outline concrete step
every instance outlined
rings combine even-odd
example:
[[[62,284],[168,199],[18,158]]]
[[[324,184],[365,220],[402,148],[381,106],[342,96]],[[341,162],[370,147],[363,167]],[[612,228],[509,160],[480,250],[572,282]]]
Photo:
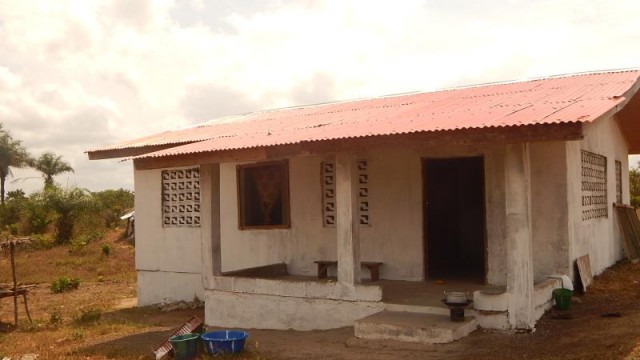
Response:
[[[444,315],[420,313],[391,311],[386,310],[358,320],[354,326],[356,338],[383,340],[395,340],[427,344],[446,343],[454,341],[466,336],[478,328],[478,323],[475,317],[466,316],[465,322],[452,322],[448,315]]]
[[[396,312],[407,312],[449,316],[450,310],[446,307],[444,305],[440,306],[434,306],[412,305],[404,304],[384,303],[384,310]],[[476,311],[472,308],[473,304],[465,309],[465,315],[468,316],[477,317],[478,315]]]

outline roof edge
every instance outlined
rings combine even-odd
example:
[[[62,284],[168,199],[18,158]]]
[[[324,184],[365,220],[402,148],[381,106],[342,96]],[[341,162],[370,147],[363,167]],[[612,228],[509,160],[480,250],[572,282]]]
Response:
[[[88,160],[98,160],[119,158],[136,157],[164,150],[171,148],[190,144],[199,141],[191,141],[189,142],[184,142],[167,144],[151,145],[142,146],[136,147],[120,148],[100,150],[90,150],[85,152],[88,156]]]

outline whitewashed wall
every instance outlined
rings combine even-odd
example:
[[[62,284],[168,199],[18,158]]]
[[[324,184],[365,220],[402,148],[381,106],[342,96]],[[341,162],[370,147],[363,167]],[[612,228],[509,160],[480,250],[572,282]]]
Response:
[[[203,287],[201,277],[201,260],[200,251],[201,245],[200,228],[177,227],[169,228],[162,228],[161,175],[161,170],[135,170],[134,175],[135,184],[136,258],[136,266],[138,278],[138,305],[142,306],[156,303],[181,300],[193,300],[194,296],[203,299]]]
[[[485,156],[488,252],[488,278],[490,283],[503,284],[506,280],[504,260],[504,178],[503,151],[501,147],[460,147],[438,147],[417,149],[375,150],[357,155],[368,160],[370,191],[370,210],[371,226],[361,226],[361,260],[366,261],[382,261],[381,278],[418,281],[424,279],[423,248],[422,167],[421,160],[425,157],[440,157]],[[223,271],[227,271],[281,262],[287,262],[291,274],[316,276],[315,260],[336,259],[336,249],[335,228],[323,227],[321,207],[320,163],[331,158],[309,156],[289,159],[291,212],[291,229],[263,230],[239,230],[238,219],[236,176],[236,163],[221,164],[222,244]],[[365,269],[363,276],[368,276]]]
[[[577,257],[588,254],[590,257],[591,267],[594,274],[598,274],[618,260],[622,258],[622,239],[614,212],[611,205],[616,199],[615,170],[615,160],[622,162],[622,182],[623,202],[629,204],[628,161],[628,151],[625,140],[618,126],[615,117],[610,117],[585,126],[584,139],[580,141],[568,142],[567,147],[567,159],[570,183],[568,188],[570,205],[569,210],[570,222],[569,233],[570,243],[569,260],[572,264]],[[605,156],[607,160],[607,191],[609,211],[608,217],[583,221],[581,213],[581,150],[585,150]]]
[[[567,180],[566,142],[541,142],[531,144],[530,148],[531,170],[531,198],[532,202],[531,211],[533,240],[534,278],[536,282],[544,281],[551,274],[568,274],[569,268],[568,217]]]
[[[422,280],[424,269],[423,250],[422,159],[470,156],[483,156],[485,167],[485,195],[487,238],[487,279],[490,284],[502,285],[506,283],[505,242],[505,189],[504,146],[459,146],[385,150],[372,150],[357,155],[369,161],[371,226],[361,227],[361,252],[363,261],[384,261],[380,276],[385,279]],[[587,126],[584,141],[531,143],[532,203],[535,278],[540,280],[552,273],[571,271],[571,262],[578,256],[589,253],[592,259],[592,265],[596,274],[622,256],[620,238],[612,211],[606,220],[581,221],[580,172],[580,148],[605,155],[609,159],[609,203],[615,200],[614,159],[622,161],[625,199],[628,203],[628,164],[622,136],[612,118]],[[291,203],[291,229],[267,230],[238,230],[236,163],[221,164],[221,224],[223,271],[227,271],[286,261],[292,274],[315,276],[316,270],[314,259],[336,259],[335,228],[322,227],[320,176],[320,162],[331,158],[309,156],[289,159]],[[139,301],[141,305],[170,300],[187,299],[202,295],[199,228],[163,228],[161,224],[161,170],[135,171],[136,211],[136,267],[138,271]]]

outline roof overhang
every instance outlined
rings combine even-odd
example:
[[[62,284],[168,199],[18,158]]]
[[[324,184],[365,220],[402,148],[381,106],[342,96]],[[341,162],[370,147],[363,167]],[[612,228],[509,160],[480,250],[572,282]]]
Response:
[[[621,131],[626,138],[630,154],[640,154],[640,94],[638,91],[640,87],[640,82],[639,82],[625,94],[626,101],[618,106],[619,110],[616,115]]]
[[[190,142],[183,143],[177,143],[169,144],[153,145],[134,147],[116,148],[101,150],[91,150],[86,152],[88,156],[89,160],[98,160],[116,158],[128,158],[156,152],[178,146],[189,144]]]
[[[404,134],[304,142],[289,144],[229,150],[190,152],[190,144],[158,152],[144,155],[134,158],[135,169],[142,170],[186,166],[194,166],[202,164],[247,161],[260,161],[298,156],[330,155],[342,152],[353,152],[366,151],[372,149],[391,149],[398,148],[399,144],[404,148],[419,150],[429,149],[435,146],[503,144],[539,141],[559,141],[580,140],[584,137],[582,123],[576,123],[549,124],[473,129],[465,129],[446,131],[439,131]]]

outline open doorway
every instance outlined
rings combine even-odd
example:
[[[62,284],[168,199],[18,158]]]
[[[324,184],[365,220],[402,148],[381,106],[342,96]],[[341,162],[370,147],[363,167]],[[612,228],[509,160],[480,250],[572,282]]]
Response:
[[[458,279],[485,282],[485,222],[484,199],[484,166],[482,157],[467,157],[465,158],[435,159],[423,159],[424,229],[425,279]]]

